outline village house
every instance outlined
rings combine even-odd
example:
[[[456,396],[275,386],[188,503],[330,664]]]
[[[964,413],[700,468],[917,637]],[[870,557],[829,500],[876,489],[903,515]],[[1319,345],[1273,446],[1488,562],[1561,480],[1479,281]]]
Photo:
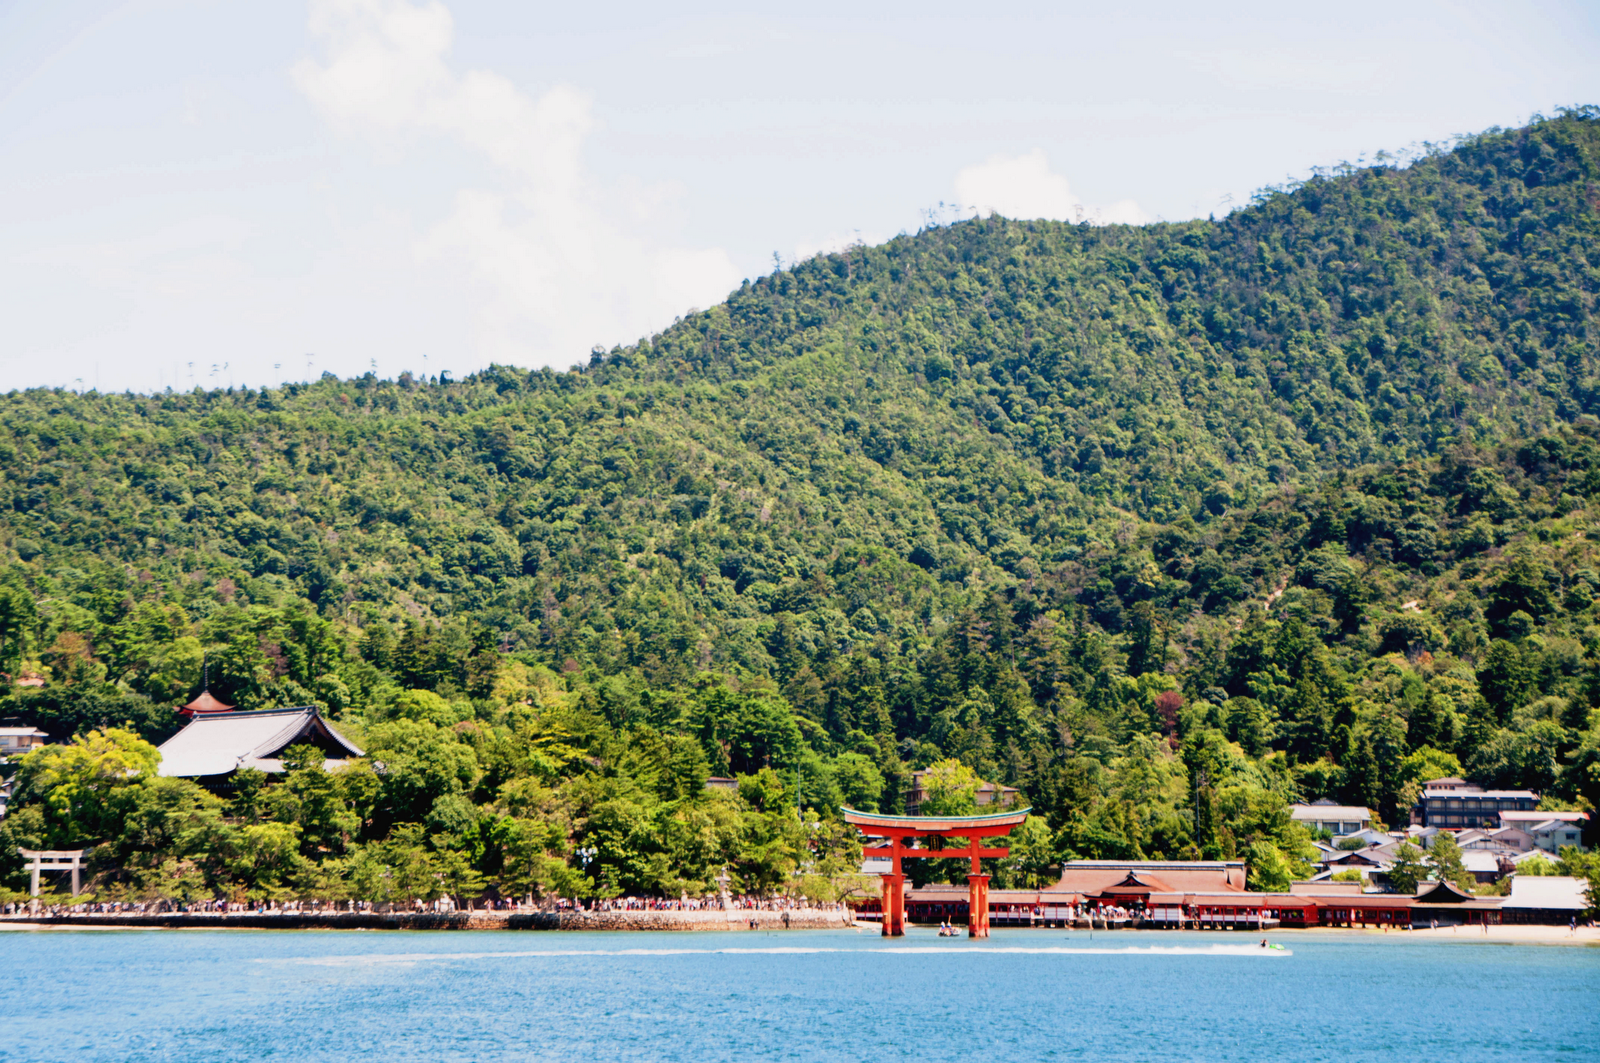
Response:
[[[0,758],[22,755],[48,742],[48,736],[46,732],[30,726],[0,726]]]
[[[1552,853],[1559,853],[1561,848],[1569,846],[1581,847],[1582,835],[1581,824],[1569,820],[1553,818],[1538,824],[1530,825],[1527,829],[1527,834],[1531,836],[1534,847]]]
[[[1532,836],[1525,831],[1515,827],[1504,827],[1492,830],[1478,829],[1465,830],[1456,835],[1457,844],[1463,849],[1484,849],[1517,853],[1526,852],[1535,847]]]
[[[1387,871],[1393,860],[1379,847],[1369,847],[1356,850],[1334,850],[1323,854],[1317,862],[1328,875],[1343,870],[1359,870],[1364,874]]]
[[[1496,882],[1515,870],[1510,851],[1482,849],[1462,849],[1462,865],[1473,877],[1474,881],[1483,884]]]
[[[1373,816],[1368,808],[1357,806],[1341,806],[1326,798],[1307,804],[1296,804],[1289,806],[1292,820],[1303,824],[1314,833],[1325,832],[1336,837],[1351,835],[1371,828]]]
[[[1580,811],[1503,811],[1500,815],[1502,827],[1515,827],[1525,831],[1535,825],[1555,820],[1581,825],[1587,822],[1588,814]]]
[[[1531,848],[1524,852],[1512,854],[1509,858],[1514,869],[1518,868],[1525,862],[1531,860],[1541,862],[1549,860],[1549,854],[1537,848]]]

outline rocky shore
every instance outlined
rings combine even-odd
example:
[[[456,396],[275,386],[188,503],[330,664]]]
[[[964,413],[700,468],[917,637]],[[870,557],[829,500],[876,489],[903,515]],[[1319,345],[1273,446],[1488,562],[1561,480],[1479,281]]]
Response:
[[[0,917],[0,928],[113,928],[381,929],[402,930],[597,930],[654,931],[828,929],[855,925],[849,910],[813,909],[768,910],[735,909],[723,911],[629,910],[605,911],[461,911],[445,913],[423,912],[210,912],[22,914]]]

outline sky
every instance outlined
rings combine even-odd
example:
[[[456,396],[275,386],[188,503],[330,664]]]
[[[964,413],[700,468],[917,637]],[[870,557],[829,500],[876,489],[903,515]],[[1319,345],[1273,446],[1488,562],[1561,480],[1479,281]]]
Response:
[[[41,386],[106,391],[270,385],[322,375],[466,374],[494,363],[562,369],[586,362],[591,348],[633,342],[722,299],[742,282],[817,253],[979,213],[1137,224],[1227,213],[1259,189],[1308,172],[1600,100],[1600,3],[1347,2],[1339,5],[1144,3],[812,3],[805,5],[464,0],[0,0],[0,390]]]

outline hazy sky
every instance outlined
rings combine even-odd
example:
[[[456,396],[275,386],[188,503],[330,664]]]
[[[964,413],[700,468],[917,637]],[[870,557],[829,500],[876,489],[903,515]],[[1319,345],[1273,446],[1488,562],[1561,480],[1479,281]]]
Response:
[[[941,203],[1018,215],[1142,222],[1223,212],[1258,188],[1321,166],[1600,100],[1600,3],[1341,3],[1127,4],[813,3],[801,5],[502,2],[498,0],[0,0],[0,389],[41,385],[110,389],[270,383],[332,373],[469,372],[492,361],[563,368],[585,360],[592,345],[634,341],[795,256],[917,229]]]

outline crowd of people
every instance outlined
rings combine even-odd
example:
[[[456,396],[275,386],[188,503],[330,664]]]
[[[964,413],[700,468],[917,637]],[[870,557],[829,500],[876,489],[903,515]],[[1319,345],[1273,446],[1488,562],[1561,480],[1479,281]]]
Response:
[[[710,911],[743,910],[778,911],[803,909],[834,911],[841,910],[845,905],[831,902],[817,902],[783,896],[776,897],[745,895],[725,898],[716,896],[704,897],[657,898],[628,896],[596,900],[587,905],[570,903],[564,900],[558,903],[559,910],[603,911]]]
[[[0,905],[0,916],[18,916],[27,914],[64,915],[154,915],[198,913],[302,914],[357,913],[406,911],[442,914],[465,910],[500,911],[529,911],[546,910],[596,912],[627,911],[784,911],[800,909],[838,911],[846,907],[838,903],[818,903],[796,898],[747,896],[658,898],[629,896],[588,901],[560,899],[553,903],[533,903],[530,899],[482,898],[462,904],[447,894],[431,900],[413,899],[408,903],[391,904],[357,900],[340,901],[256,899],[241,902],[217,899],[188,902],[168,901],[45,903],[36,910],[28,900]]]

